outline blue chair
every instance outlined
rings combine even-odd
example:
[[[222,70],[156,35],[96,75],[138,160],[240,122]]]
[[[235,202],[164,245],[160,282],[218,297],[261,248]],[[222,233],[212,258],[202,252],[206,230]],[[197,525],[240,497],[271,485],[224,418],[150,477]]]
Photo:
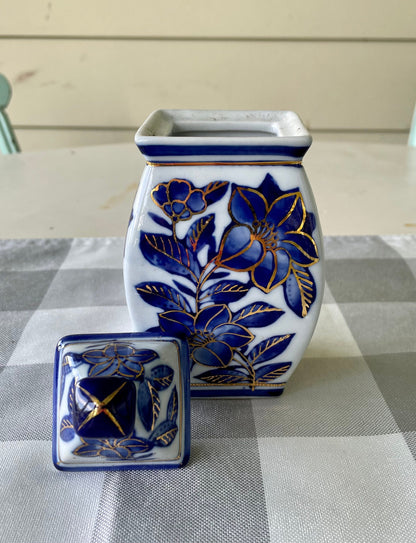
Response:
[[[10,121],[5,111],[5,109],[9,104],[12,93],[10,84],[6,78],[0,73],[0,152],[4,154],[8,154],[20,152],[20,148],[16,138]]]

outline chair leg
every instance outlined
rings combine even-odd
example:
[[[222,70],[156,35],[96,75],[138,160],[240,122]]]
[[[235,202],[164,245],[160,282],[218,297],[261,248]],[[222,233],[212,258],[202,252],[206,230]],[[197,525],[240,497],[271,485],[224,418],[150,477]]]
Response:
[[[4,154],[11,154],[20,152],[20,148],[8,117],[4,111],[0,111],[0,151]]]

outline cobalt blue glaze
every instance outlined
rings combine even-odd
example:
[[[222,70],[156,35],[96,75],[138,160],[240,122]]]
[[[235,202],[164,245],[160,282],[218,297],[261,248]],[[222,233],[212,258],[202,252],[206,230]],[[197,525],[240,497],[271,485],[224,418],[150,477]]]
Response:
[[[149,144],[147,145],[141,144],[137,146],[141,152],[148,157],[171,156],[173,155],[178,156],[225,156],[232,155],[236,156],[257,155],[271,156],[282,155],[296,159],[302,158],[305,154],[309,147],[307,146],[293,146],[289,147],[277,145],[261,145],[257,146],[253,145],[240,145],[236,146],[232,145],[209,145],[205,146],[201,145],[190,146],[174,145],[155,145]]]
[[[75,384],[75,394],[72,414],[75,433],[84,438],[119,438],[129,435],[134,431],[135,415],[136,389],[133,382],[119,377],[90,377],[82,379]]]
[[[256,337],[251,330],[272,325],[285,314],[280,308],[264,302],[251,302],[235,311],[231,310],[229,304],[242,300],[255,288],[266,294],[281,286],[289,309],[301,319],[316,299],[315,281],[308,268],[319,260],[316,244],[312,236],[316,221],[313,213],[307,212],[298,187],[284,192],[269,173],[260,184],[256,189],[219,180],[197,189],[190,180],[176,178],[156,186],[151,195],[153,201],[168,220],[160,216],[157,222],[172,232],[168,235],[141,231],[139,249],[146,260],[155,267],[161,268],[178,278],[174,288],[159,282],[146,281],[135,285],[136,292],[146,303],[160,309],[158,316],[160,330],[170,336],[186,339],[189,345],[191,369],[196,365],[201,369],[195,376],[199,383],[229,383],[247,385],[251,392],[287,372],[291,366],[291,361],[271,362],[288,348],[295,334],[290,332],[269,337],[254,347],[250,345]],[[220,235],[218,244],[214,236],[216,224],[214,215],[209,214],[191,223],[184,237],[177,236],[177,224],[199,214],[228,194],[228,208],[231,222]],[[249,281],[243,281],[228,278],[229,271],[249,275]],[[305,304],[305,295],[296,276],[298,271],[307,284],[308,305]],[[192,393],[197,396],[208,395],[197,383]],[[198,254],[208,247],[205,266]],[[221,395],[229,396],[231,392],[227,388]],[[154,212],[148,214],[155,221]],[[186,286],[180,279],[187,279]]]

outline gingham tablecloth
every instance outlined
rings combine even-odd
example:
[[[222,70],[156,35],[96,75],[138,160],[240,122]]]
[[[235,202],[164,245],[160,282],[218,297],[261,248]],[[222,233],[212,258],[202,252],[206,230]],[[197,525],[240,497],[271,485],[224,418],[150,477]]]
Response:
[[[327,542],[416,542],[416,236],[332,237],[325,239],[327,286],[319,323],[309,349],[281,397],[243,400],[192,400],[192,457],[185,469],[162,471],[92,472],[57,472],[51,460],[53,350],[59,337],[74,333],[131,331],[131,327],[125,303],[121,270],[123,240],[116,238],[99,239],[0,241],[0,541],[5,543],[116,542]]]

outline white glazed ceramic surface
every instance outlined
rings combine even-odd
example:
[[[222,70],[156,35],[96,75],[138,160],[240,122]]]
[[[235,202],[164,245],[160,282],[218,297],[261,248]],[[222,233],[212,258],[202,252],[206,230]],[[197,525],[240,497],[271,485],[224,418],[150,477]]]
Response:
[[[137,331],[158,330],[187,339],[190,350],[192,394],[198,396],[240,396],[280,394],[300,360],[309,342],[318,318],[323,292],[323,256],[321,232],[313,195],[301,163],[302,157],[311,143],[311,137],[293,112],[216,112],[162,111],[152,114],[136,135],[136,142],[148,161],[139,186],[126,239],[124,270],[126,297],[132,320]]]

